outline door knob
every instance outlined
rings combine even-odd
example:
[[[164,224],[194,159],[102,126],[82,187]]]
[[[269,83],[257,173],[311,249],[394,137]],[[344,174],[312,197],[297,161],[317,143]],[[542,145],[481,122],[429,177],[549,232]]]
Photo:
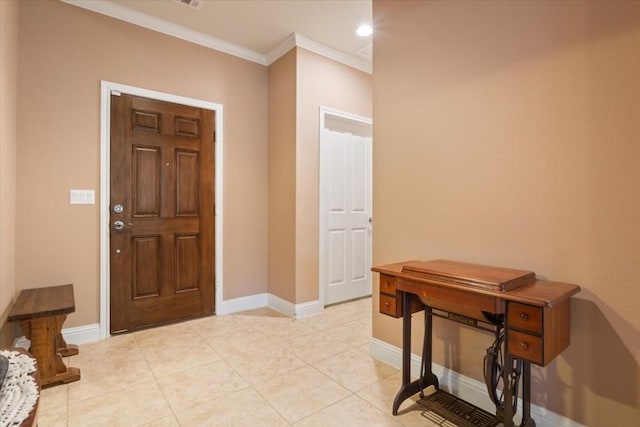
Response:
[[[119,230],[120,230],[124,229],[127,225],[129,226],[134,225],[131,223],[127,223],[126,225],[123,221],[119,220],[118,220],[113,223],[113,225],[114,229]]]

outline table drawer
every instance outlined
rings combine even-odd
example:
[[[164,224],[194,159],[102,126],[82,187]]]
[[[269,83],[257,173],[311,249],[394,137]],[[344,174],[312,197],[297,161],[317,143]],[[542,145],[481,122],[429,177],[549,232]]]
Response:
[[[514,356],[543,366],[543,350],[542,346],[543,344],[542,339],[543,338],[516,331],[510,330],[507,333],[507,340],[508,352]]]
[[[380,275],[380,292],[383,293],[391,294],[395,295],[396,291],[396,278],[392,276],[384,275]]]
[[[402,314],[402,304],[398,302],[396,297],[390,295],[380,294],[380,312],[394,317],[400,317]]]
[[[520,303],[510,302],[508,310],[508,323],[509,327],[516,328],[541,334],[543,330],[543,323],[542,308],[540,307],[523,304]]]

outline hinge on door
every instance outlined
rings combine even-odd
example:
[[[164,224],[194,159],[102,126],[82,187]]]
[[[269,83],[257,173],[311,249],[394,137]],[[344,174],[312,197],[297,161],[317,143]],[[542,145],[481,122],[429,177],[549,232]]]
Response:
[[[111,95],[116,96],[121,96],[121,92],[116,90],[112,90],[111,93]]]

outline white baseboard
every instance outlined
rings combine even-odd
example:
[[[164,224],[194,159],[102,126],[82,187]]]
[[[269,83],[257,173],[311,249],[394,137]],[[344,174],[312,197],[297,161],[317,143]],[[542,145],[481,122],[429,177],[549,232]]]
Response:
[[[268,297],[268,293],[259,294],[223,301],[216,304],[216,315],[228,314],[267,306]]]
[[[495,411],[495,407],[488,397],[485,384],[437,364],[433,362],[432,369],[434,374],[438,377],[441,388],[473,404],[490,412]],[[373,337],[370,342],[370,356],[398,369],[402,367],[402,350],[397,347]],[[585,427],[584,425],[531,403],[531,415],[538,427]],[[411,375],[418,378],[420,372],[421,358],[413,353],[411,359]],[[522,414],[522,402],[520,398],[518,414]]]
[[[78,345],[93,342],[100,340],[100,323],[85,325],[77,327],[67,328],[62,330],[63,337],[65,341],[69,344],[74,344]]]
[[[268,307],[289,317],[298,319],[321,313],[324,308],[319,300],[298,304],[294,304],[275,295],[268,293],[265,293],[224,301],[217,305],[216,310],[217,315],[227,314],[264,307]]]
[[[299,319],[303,318],[308,317],[322,313],[324,310],[324,305],[318,300],[314,300],[316,301],[312,301],[295,305],[295,319]]]
[[[295,304],[272,294],[268,294],[266,306],[287,316],[291,318],[295,318]]]
[[[268,307],[289,317],[295,319],[299,319],[315,315],[321,313],[324,309],[324,307],[319,300],[298,304],[294,304],[288,301],[274,295],[268,293],[267,304]]]

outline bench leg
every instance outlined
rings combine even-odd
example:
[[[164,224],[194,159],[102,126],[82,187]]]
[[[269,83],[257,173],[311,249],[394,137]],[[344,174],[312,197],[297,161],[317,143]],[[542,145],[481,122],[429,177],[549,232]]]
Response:
[[[56,316],[57,324],[57,329],[59,332],[56,337],[56,342],[55,347],[58,353],[63,357],[67,357],[77,355],[79,352],[78,346],[74,344],[67,344],[63,337],[61,333],[62,327],[67,316],[65,315]]]
[[[80,379],[80,370],[77,368],[67,368],[57,350],[59,342],[57,338],[61,333],[61,329],[65,316],[50,316],[31,319],[21,322],[21,327],[24,334],[31,342],[30,352],[36,359],[41,379],[41,385],[44,387],[60,383],[69,383]],[[62,317],[61,321],[58,317]]]

